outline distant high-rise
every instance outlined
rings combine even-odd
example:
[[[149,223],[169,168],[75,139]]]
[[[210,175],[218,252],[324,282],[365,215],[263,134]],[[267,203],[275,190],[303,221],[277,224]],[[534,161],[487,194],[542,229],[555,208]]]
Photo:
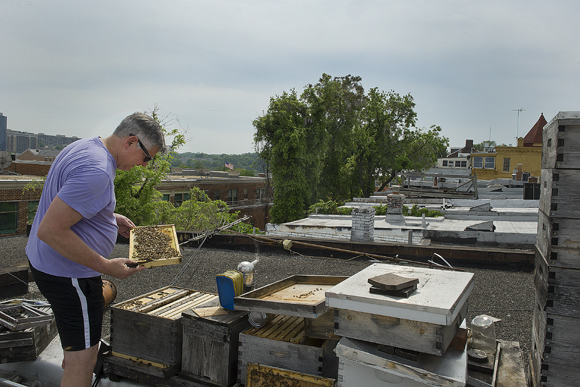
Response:
[[[6,150],[7,140],[7,117],[0,113],[0,151],[4,151]]]

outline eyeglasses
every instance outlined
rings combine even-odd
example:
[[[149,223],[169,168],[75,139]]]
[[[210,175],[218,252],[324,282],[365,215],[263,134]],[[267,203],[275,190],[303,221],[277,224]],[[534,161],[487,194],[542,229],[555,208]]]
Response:
[[[138,143],[140,147],[144,152],[145,154],[143,161],[144,162],[148,162],[154,159],[151,157],[148,151],[138,137],[137,139]],[[130,136],[134,136],[134,135],[130,133]]]

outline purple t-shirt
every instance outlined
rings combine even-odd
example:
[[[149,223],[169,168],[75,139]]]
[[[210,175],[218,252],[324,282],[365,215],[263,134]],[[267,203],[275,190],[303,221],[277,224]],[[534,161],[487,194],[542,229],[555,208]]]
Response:
[[[104,257],[110,256],[115,244],[118,228],[114,214],[115,205],[114,182],[116,167],[115,159],[102,143],[99,137],[78,140],[64,148],[54,161],[48,173],[26,248],[26,252],[33,267],[38,270],[56,276],[75,278],[86,278],[101,275],[97,272],[64,257],[37,237],[38,226],[50,205],[56,196],[82,215],[82,219],[70,228],[90,247]]]

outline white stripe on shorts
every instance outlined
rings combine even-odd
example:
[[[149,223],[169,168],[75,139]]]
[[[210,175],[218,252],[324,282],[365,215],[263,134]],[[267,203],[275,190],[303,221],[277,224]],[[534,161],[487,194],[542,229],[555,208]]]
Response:
[[[90,328],[88,312],[87,303],[86,297],[80,288],[77,278],[72,278],[72,283],[76,290],[81,304],[84,329],[85,349],[90,348]]]

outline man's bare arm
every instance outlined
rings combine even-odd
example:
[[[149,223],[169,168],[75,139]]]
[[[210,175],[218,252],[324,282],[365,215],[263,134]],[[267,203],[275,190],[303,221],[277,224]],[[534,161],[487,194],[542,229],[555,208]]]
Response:
[[[79,237],[71,230],[72,226],[82,219],[82,215],[63,201],[57,196],[50,205],[39,226],[38,231],[38,238],[49,245],[55,250],[66,258],[104,274],[123,279],[145,268],[141,266],[136,268],[129,268],[124,264],[132,262],[127,258],[107,259],[93,250]]]

